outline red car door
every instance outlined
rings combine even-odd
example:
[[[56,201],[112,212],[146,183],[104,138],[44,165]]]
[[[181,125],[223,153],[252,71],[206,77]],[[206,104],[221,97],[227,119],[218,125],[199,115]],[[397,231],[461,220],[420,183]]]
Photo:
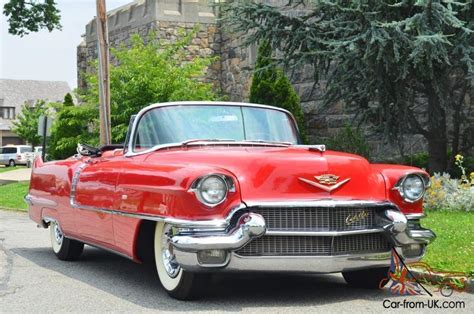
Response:
[[[102,157],[92,158],[90,162],[83,166],[82,170],[78,171],[78,176],[76,180],[74,195],[72,199],[75,210],[75,222],[81,237],[94,243],[108,247],[113,247],[115,243],[114,239],[113,220],[113,216],[110,211],[119,207],[120,201],[117,196],[116,189],[116,185],[118,177],[121,157],[111,157]]]

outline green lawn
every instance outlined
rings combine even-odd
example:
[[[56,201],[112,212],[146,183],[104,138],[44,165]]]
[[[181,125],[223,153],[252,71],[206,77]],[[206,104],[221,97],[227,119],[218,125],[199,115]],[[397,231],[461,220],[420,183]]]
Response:
[[[9,171],[13,171],[14,170],[26,168],[25,166],[8,167],[0,166],[0,173],[1,173]]]
[[[429,245],[423,261],[427,263],[436,270],[469,272],[474,273],[474,212],[432,211],[427,213],[427,218],[422,219],[422,226],[432,229],[436,233],[437,237],[435,241]]]
[[[0,186],[0,208],[12,209],[16,209],[22,211],[27,211],[27,205],[23,199],[23,197],[28,193],[29,182],[21,182],[19,183],[13,183]]]

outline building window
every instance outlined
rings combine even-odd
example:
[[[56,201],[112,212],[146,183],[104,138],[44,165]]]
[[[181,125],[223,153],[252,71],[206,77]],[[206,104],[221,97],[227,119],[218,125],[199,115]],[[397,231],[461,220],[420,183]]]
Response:
[[[7,119],[11,120],[15,118],[15,107],[0,107],[0,118]]]

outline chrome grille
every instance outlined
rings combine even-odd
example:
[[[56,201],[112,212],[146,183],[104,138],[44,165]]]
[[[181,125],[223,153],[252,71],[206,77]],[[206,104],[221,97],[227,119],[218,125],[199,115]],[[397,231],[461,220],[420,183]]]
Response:
[[[375,228],[375,211],[380,209],[379,207],[367,208],[362,207],[358,208],[347,208],[309,207],[255,207],[250,209],[251,212],[257,213],[263,216],[267,225],[267,229],[271,231],[342,231]],[[368,214],[362,219],[357,220],[349,224],[346,223],[346,219],[351,215],[357,215],[365,211]]]
[[[383,235],[379,233],[374,233],[370,234],[360,234],[330,237],[326,236],[264,236],[254,240],[236,252],[238,255],[245,256],[324,256],[341,255],[359,253],[372,253],[385,252],[390,250],[390,245]]]

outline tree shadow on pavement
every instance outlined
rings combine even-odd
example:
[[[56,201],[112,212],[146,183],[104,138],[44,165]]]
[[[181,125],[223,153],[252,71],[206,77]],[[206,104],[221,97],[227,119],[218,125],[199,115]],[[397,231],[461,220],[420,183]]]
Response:
[[[145,308],[166,311],[241,311],[247,307],[289,307],[294,306],[305,307],[359,300],[374,300],[378,301],[388,297],[395,297],[384,290],[371,290],[355,289],[348,286],[340,275],[300,275],[255,273],[237,274],[224,273],[213,275],[207,286],[203,288],[202,299],[184,302],[171,299],[161,287],[155,270],[152,265],[140,265],[121,257],[105,251],[86,246],[83,255],[79,261],[73,262],[59,261],[48,247],[35,248],[14,248],[12,252],[34,263],[47,271],[53,271],[111,294],[122,299],[136,304]],[[70,293],[74,293],[74,287],[72,287]]]

